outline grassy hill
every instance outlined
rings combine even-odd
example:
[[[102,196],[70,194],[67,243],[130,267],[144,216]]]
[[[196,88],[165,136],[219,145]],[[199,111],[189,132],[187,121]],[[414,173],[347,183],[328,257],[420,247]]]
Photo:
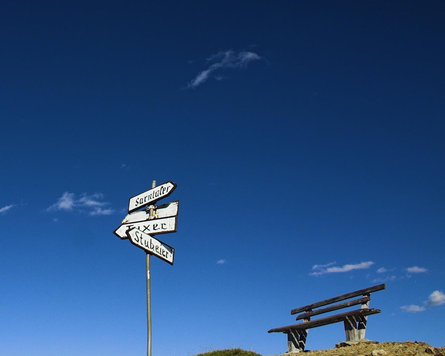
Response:
[[[210,352],[197,355],[198,356],[261,356],[261,355],[254,352],[241,350],[242,349],[232,349],[228,350],[223,350]]]
[[[382,343],[364,342],[356,345],[326,350],[304,352],[304,355],[311,356],[445,356],[445,347],[436,348],[422,342],[388,342]],[[262,356],[254,352],[241,350],[242,349],[232,349],[228,350],[215,351],[196,355],[199,356]]]

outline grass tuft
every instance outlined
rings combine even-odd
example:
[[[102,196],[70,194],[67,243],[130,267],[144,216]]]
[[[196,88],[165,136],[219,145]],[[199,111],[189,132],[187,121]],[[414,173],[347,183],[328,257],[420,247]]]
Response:
[[[197,355],[198,356],[261,356],[261,355],[254,352],[249,351],[245,351],[241,349],[229,349],[227,350],[219,350],[205,353]]]

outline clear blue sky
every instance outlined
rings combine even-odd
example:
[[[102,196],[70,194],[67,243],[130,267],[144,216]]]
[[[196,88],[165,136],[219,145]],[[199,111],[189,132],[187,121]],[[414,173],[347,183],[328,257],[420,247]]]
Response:
[[[267,334],[268,329],[291,323],[289,309],[378,283],[387,283],[387,290],[376,293],[370,305],[383,311],[369,320],[368,338],[381,341],[423,340],[435,346],[444,345],[445,313],[444,193],[445,109],[445,3],[441,1],[275,1],[163,2],[94,0],[70,2],[3,1],[0,7],[0,138],[1,142],[0,211],[0,347],[4,356],[145,355],[145,252],[112,234],[126,214],[129,197],[151,187],[152,180],[177,182],[179,188],[162,202],[180,200],[178,233],[163,235],[162,240],[176,248],[174,267],[154,257],[152,261],[153,352],[155,356],[187,356],[217,348],[240,347],[271,355],[286,351],[286,337],[281,334]],[[329,348],[345,337],[341,323],[309,331],[308,349]]]

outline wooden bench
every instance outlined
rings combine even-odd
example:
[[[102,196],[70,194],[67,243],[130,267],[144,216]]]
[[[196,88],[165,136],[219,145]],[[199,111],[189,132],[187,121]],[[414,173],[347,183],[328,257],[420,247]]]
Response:
[[[301,323],[270,329],[268,333],[279,332],[287,334],[288,340],[288,353],[304,352],[308,329],[339,322],[343,321],[344,325],[347,342],[357,342],[366,340],[365,337],[367,318],[370,315],[382,312],[378,309],[369,308],[371,293],[382,290],[386,288],[386,284],[382,284],[359,290],[291,310],[291,315],[300,313],[295,320],[304,320]],[[333,311],[361,304],[361,308],[312,320],[310,319],[314,316]],[[341,303],[336,303],[341,301],[354,298],[360,296],[360,298]],[[319,308],[327,305],[331,305],[324,308]]]

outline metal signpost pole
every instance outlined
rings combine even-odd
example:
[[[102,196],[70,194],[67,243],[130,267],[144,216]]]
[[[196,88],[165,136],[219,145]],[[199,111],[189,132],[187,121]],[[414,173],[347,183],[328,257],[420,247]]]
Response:
[[[150,270],[150,255],[148,252],[146,255],[147,283],[146,282],[147,299],[147,356],[152,356],[152,329],[151,308],[151,291]]]
[[[151,287],[150,264],[150,254],[146,252],[146,269],[147,279],[146,283],[147,303],[147,356],[152,356],[152,329],[151,306]],[[154,179],[152,182],[152,188],[156,188],[156,182]]]

